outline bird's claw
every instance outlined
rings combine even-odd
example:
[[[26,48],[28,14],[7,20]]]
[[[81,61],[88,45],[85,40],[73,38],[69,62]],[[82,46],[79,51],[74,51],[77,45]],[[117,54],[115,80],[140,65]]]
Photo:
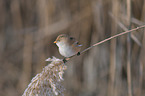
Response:
[[[63,61],[65,64],[67,62],[66,58],[64,58]]]
[[[78,57],[80,54],[80,52],[78,52],[77,55]]]

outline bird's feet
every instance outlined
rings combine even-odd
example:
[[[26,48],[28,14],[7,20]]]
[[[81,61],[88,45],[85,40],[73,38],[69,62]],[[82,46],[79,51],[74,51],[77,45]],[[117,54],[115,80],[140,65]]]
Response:
[[[78,57],[80,54],[80,52],[78,52],[77,55]]]
[[[64,58],[63,61],[65,64],[67,62],[66,58]]]

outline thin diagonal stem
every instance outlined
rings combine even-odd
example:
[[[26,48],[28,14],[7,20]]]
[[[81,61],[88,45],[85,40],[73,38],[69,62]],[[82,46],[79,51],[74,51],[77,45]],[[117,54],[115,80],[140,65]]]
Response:
[[[80,52],[81,53],[82,53],[92,48],[93,47],[94,47],[103,43],[112,39],[120,36],[126,34],[137,30],[145,27],[145,25],[138,27],[124,32],[118,34],[110,37],[95,44],[87,48]]]
[[[87,48],[80,52],[80,54],[84,53],[85,52],[92,48],[105,42],[120,36],[126,34],[137,30],[145,27],[145,25],[142,25],[142,26],[129,30],[115,35],[108,38],[97,43]],[[75,55],[74,55],[70,57],[69,58],[68,60],[73,57],[77,55],[76,53]]]

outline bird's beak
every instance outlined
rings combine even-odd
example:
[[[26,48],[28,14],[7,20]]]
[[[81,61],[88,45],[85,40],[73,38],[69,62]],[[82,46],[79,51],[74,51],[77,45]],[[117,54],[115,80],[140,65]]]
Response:
[[[55,40],[54,43],[57,43]]]

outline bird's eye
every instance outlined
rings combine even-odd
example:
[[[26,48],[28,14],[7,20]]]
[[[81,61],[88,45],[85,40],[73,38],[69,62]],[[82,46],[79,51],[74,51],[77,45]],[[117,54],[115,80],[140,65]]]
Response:
[[[60,36],[60,38],[64,37],[65,36]]]

